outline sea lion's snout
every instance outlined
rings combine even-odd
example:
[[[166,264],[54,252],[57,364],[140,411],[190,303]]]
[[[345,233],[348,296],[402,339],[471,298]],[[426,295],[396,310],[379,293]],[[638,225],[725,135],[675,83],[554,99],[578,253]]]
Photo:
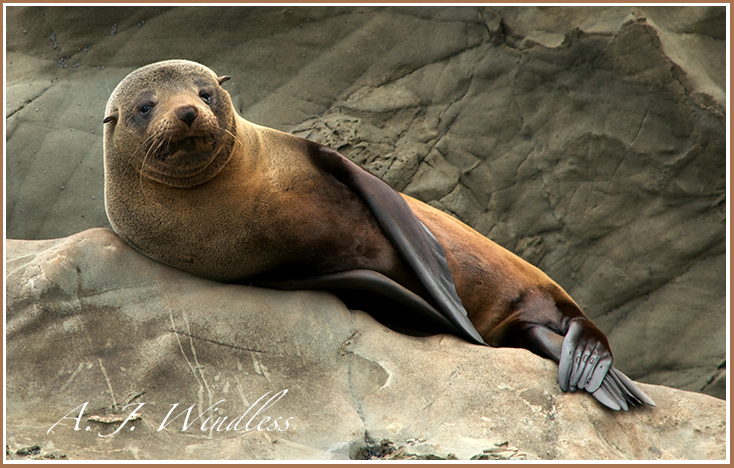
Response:
[[[197,108],[191,105],[185,105],[176,109],[175,112],[176,117],[185,123],[189,127],[191,127],[194,121],[198,117],[198,112]]]

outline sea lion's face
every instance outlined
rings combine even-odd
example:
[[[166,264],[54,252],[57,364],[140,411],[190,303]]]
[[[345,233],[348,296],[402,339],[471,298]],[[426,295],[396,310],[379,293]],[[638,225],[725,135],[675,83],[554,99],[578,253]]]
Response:
[[[236,119],[229,94],[220,86],[228,77],[219,78],[209,69],[196,63],[176,60],[157,63],[138,69],[126,77],[114,91],[107,105],[105,124],[105,163],[112,166],[130,164],[140,177],[178,188],[189,188],[206,182],[218,174],[228,161],[236,138]]]

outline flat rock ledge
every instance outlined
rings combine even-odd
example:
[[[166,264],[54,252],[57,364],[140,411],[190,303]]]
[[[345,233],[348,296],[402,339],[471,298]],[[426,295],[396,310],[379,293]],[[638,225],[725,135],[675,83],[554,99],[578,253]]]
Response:
[[[319,292],[283,292],[206,281],[156,263],[136,253],[108,229],[91,229],[66,238],[40,241],[6,241],[7,458],[126,459],[484,459],[726,459],[726,402],[706,395],[652,385],[640,385],[659,405],[615,413],[602,407],[587,394],[563,394],[557,386],[555,364],[523,350],[481,348],[450,336],[408,337],[389,330],[362,312],[349,310],[333,296]]]

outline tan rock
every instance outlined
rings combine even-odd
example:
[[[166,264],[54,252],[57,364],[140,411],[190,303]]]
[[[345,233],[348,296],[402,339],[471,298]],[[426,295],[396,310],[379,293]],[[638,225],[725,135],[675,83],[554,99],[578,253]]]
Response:
[[[586,394],[561,394],[556,382],[557,365],[523,350],[476,347],[452,336],[408,337],[387,329],[362,312],[351,312],[329,294],[317,292],[285,292],[212,282],[160,265],[136,253],[109,230],[95,229],[52,241],[7,241],[7,443],[11,449],[38,445],[41,457],[66,455],[69,459],[341,459],[369,455],[391,457],[383,447],[393,447],[392,458],[525,459],[721,459],[725,457],[725,402],[708,396],[652,385],[640,385],[659,405],[625,412],[608,411]]]

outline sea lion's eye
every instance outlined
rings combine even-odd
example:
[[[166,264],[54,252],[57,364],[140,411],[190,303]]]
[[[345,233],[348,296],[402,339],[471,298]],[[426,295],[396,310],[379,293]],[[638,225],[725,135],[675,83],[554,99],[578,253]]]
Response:
[[[199,95],[202,100],[207,104],[211,104],[212,100],[211,94],[209,92],[203,91],[199,93]]]
[[[149,103],[145,103],[138,108],[139,112],[144,115],[148,113],[154,106],[154,104]]]

